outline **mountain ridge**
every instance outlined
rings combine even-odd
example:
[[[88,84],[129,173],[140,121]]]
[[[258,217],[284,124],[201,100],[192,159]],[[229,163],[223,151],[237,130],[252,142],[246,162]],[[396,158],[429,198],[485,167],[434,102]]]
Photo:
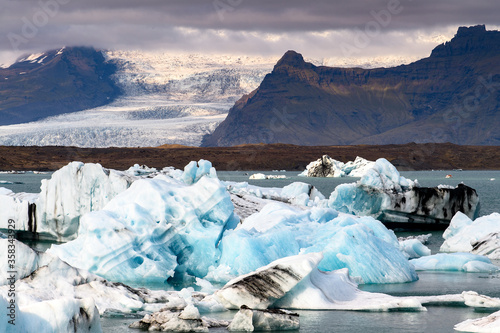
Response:
[[[500,122],[500,96],[498,87],[500,83],[500,31],[489,31],[483,26],[460,27],[452,40],[436,47],[428,57],[409,64],[395,67],[370,69],[315,66],[304,61],[303,56],[294,51],[286,52],[256,90],[236,102],[226,118],[213,133],[204,137],[202,146],[228,146],[252,143],[287,143],[303,145],[398,144],[412,142],[452,142],[458,144],[500,145],[500,136],[495,129]]]
[[[117,69],[114,65],[106,62],[101,52],[93,48],[87,47],[69,47],[44,53],[38,55],[21,57],[18,61],[7,68],[0,68],[0,97],[0,125],[5,125],[32,121],[51,116],[73,112],[109,103],[122,93],[111,78]]]

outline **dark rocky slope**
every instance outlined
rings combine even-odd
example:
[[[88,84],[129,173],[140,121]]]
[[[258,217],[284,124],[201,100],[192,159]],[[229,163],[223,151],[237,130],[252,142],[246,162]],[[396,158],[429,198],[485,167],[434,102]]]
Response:
[[[106,62],[101,52],[93,48],[81,47],[71,47],[47,52],[35,58],[22,59],[5,69],[0,68],[0,125],[4,125],[28,122],[47,117],[95,107],[109,103],[119,95],[120,91],[111,78],[116,70],[115,65]]]
[[[396,67],[371,69],[318,67],[304,61],[301,55],[293,51],[287,52],[254,92],[241,98],[230,111],[228,116],[211,135],[205,136],[203,146],[227,146],[252,143],[285,143],[305,145],[387,144],[417,142],[450,142],[458,144],[493,145],[500,144],[500,61],[500,31],[486,31],[485,26],[468,27],[461,27],[451,41],[436,47],[429,57],[410,64]]]

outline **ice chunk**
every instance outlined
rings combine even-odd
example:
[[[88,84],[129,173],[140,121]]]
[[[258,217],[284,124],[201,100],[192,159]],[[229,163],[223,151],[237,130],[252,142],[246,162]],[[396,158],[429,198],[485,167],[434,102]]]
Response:
[[[258,173],[250,175],[249,179],[256,180],[262,180],[266,179],[266,175],[262,173]]]
[[[479,209],[479,200],[475,190],[462,184],[453,189],[445,188],[427,188],[419,187],[417,183],[402,177],[394,166],[384,158],[377,160],[374,166],[365,173],[357,183],[339,185],[330,196],[327,206],[346,213],[374,216],[391,227],[412,228],[445,228],[449,219],[458,211],[462,211],[471,217],[477,216]]]
[[[500,243],[498,239],[498,233],[500,233],[500,213],[493,213],[487,216],[480,217],[473,221],[462,213],[457,213],[453,218],[448,228],[443,235],[445,240],[440,249],[442,252],[472,252],[478,254],[482,254],[492,259],[500,259]]]
[[[480,333],[488,332],[492,333],[500,331],[500,311],[491,314],[485,317],[477,319],[471,319],[467,320],[455,325],[454,329],[457,331],[468,332],[482,332]]]
[[[375,163],[375,162],[364,159],[358,156],[355,160],[344,163],[331,158],[327,155],[323,155],[321,158],[308,164],[305,171],[298,176],[315,177],[362,177]]]
[[[99,314],[92,298],[77,299],[69,298],[62,298],[55,300],[51,300],[38,302],[16,308],[13,319],[10,320],[7,300],[4,296],[0,294],[0,314],[5,321],[12,320],[15,325],[8,324],[4,322],[2,332],[10,333],[21,332],[34,332],[45,333],[58,332],[79,333],[81,332],[98,333],[102,332]]]
[[[428,256],[431,255],[431,250],[423,244],[420,240],[416,239],[406,239],[408,240],[400,241],[400,246],[403,252],[406,253],[409,259],[419,258],[424,256]]]
[[[410,260],[417,270],[429,270],[452,271],[477,272],[495,272],[500,270],[497,266],[493,265],[487,257],[468,253],[439,253],[439,254],[423,257],[416,259]]]
[[[282,188],[273,188],[259,187],[254,185],[250,185],[245,182],[241,183],[229,182],[222,182],[226,185],[228,192],[241,196],[246,196],[251,195],[259,198],[268,199],[279,201],[288,202],[296,205],[307,206],[311,206],[316,205],[320,202],[325,199],[322,193],[313,186],[309,184],[301,182],[294,182]]]
[[[145,165],[133,164],[135,165],[131,167],[125,171],[127,173],[133,176],[141,176],[155,174],[159,171],[155,168],[149,168],[149,167]]]
[[[254,272],[246,275],[241,276],[227,283],[223,288],[216,292],[216,295],[224,306],[229,309],[239,309],[243,304],[253,309],[265,309],[270,305],[283,296],[314,269],[322,258],[322,254],[313,253],[305,255],[293,256],[277,260],[266,266],[260,268]]]
[[[199,180],[204,176],[207,176],[211,178],[217,178],[215,168],[213,168],[211,162],[206,160],[201,159],[197,163],[196,161],[192,161],[184,167],[184,172],[181,178],[186,184],[190,185],[197,182]]]
[[[219,242],[225,229],[232,228],[239,222],[233,213],[233,207],[228,193],[216,178],[202,177],[190,186],[161,175],[151,179],[142,179],[133,183],[131,187],[114,198],[101,211],[89,213],[82,217],[78,239],[65,244],[52,246],[48,251],[74,266],[85,269],[111,280],[122,282],[144,280],[153,283],[166,283],[169,278],[175,278],[182,282],[186,277],[204,277],[208,272],[208,268],[216,263],[220,255]],[[209,164],[202,162],[200,168],[187,167],[192,181],[198,179],[198,171],[202,170],[201,175],[210,172]]]
[[[259,331],[279,331],[298,330],[300,326],[299,315],[289,311],[277,309],[269,310],[253,310],[245,306],[242,306],[228,327],[228,331],[244,331],[248,332]]]
[[[357,217],[345,214],[340,214],[332,209],[315,207],[311,209],[304,210],[279,203],[273,203],[265,206],[261,211],[249,217],[234,230],[227,231],[221,241],[222,254],[219,261],[220,266],[212,270],[207,278],[222,283],[229,276],[237,276],[248,273],[268,264],[277,259],[302,253],[323,252],[324,258],[319,265],[321,270],[330,271],[342,268],[349,268],[353,276],[360,279],[365,283],[389,283],[414,281],[418,278],[413,267],[399,248],[399,244],[395,235],[378,221],[370,217]]]
[[[386,311],[397,309],[399,310],[420,311],[426,310],[416,298],[400,298],[384,294],[365,292],[358,289],[356,283],[350,278],[348,269],[343,269],[330,272],[323,272],[315,268],[308,277],[305,278],[295,287],[281,299],[275,302],[274,306],[282,308],[291,309],[328,310],[353,310]]]
[[[0,187],[0,229],[7,231],[11,227],[15,226],[16,230],[30,231],[31,233],[36,227],[36,215],[35,203],[38,197],[38,194],[28,193],[15,193],[8,189]]]

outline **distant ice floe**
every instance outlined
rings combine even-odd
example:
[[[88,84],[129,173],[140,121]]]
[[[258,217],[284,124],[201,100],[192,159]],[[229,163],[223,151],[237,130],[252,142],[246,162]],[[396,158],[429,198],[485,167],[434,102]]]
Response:
[[[410,263],[412,263],[417,271],[422,270],[452,271],[475,272],[496,272],[500,271],[499,267],[492,264],[488,258],[484,256],[467,253],[437,253],[439,254],[425,256],[417,259],[410,260]]]
[[[443,252],[469,252],[486,256],[491,259],[500,259],[500,213],[493,213],[489,215],[480,217],[474,220],[474,221],[467,216],[461,213],[457,213],[451,221],[450,225],[444,232],[443,237],[445,240],[440,249]]]
[[[374,166],[375,162],[367,160],[358,156],[354,161],[350,161],[346,163],[334,159],[324,154],[321,158],[308,164],[306,168],[299,176],[312,177],[361,177],[370,169]]]

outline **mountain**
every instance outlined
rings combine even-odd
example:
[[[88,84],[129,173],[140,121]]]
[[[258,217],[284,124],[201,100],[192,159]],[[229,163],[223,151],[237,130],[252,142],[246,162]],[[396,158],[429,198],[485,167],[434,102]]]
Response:
[[[269,58],[250,56],[222,55],[176,54],[161,52],[110,50],[102,50],[100,54],[105,64],[115,69],[109,78],[121,93],[106,103],[97,107],[90,106],[82,111],[55,115],[37,121],[9,126],[0,126],[0,145],[59,145],[85,147],[102,147],[119,146],[123,147],[156,146],[167,144],[200,145],[203,135],[213,132],[217,125],[227,117],[227,112],[239,98],[257,88],[265,75],[271,71],[278,58]],[[47,64],[46,55],[57,53],[56,50],[40,54],[32,55],[13,65],[13,67],[40,61]],[[58,86],[51,86],[51,90],[58,91]],[[50,72],[44,72],[50,77]]]
[[[452,40],[436,47],[429,57],[409,64],[390,68],[377,68],[371,69],[316,66],[305,61],[301,55],[289,50],[278,62],[256,90],[238,100],[230,110],[227,117],[213,133],[204,137],[202,146],[228,146],[255,143],[285,143],[303,145],[331,145],[445,142],[473,145],[500,145],[500,31],[487,31],[484,25],[470,27],[460,27]]]
[[[71,47],[23,57],[8,68],[0,68],[0,121],[0,125],[22,123],[60,114],[77,111],[106,104],[113,100],[120,95],[120,90],[111,77],[116,72],[116,67],[112,64],[106,62],[101,52],[95,49],[86,47]]]

